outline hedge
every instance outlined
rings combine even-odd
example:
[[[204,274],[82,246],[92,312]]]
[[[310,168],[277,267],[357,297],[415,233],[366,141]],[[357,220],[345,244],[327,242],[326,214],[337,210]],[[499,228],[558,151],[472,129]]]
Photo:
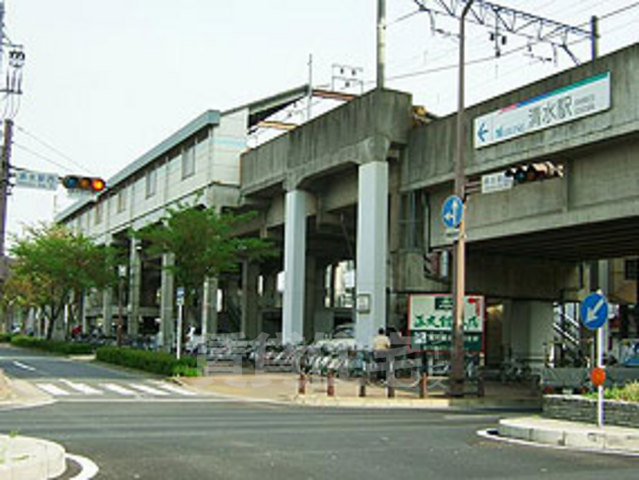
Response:
[[[96,359],[105,362],[167,376],[179,375],[186,376],[197,376],[197,359],[194,357],[183,357],[179,360],[170,354],[162,352],[157,352],[134,349],[127,347],[119,347],[105,346],[97,349],[96,354]]]
[[[86,343],[72,342],[56,341],[26,336],[19,335],[11,337],[11,343],[16,346],[20,347],[37,349],[60,354],[74,354],[78,355],[87,354],[92,354],[95,349],[93,345]]]
[[[12,335],[13,334],[7,333],[0,333],[0,343],[6,343],[11,341]]]

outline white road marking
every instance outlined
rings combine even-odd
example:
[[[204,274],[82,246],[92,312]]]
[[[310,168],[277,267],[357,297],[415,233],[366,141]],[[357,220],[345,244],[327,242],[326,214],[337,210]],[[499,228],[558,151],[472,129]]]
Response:
[[[79,383],[73,382],[69,380],[64,379],[60,379],[59,381],[72,389],[87,395],[100,395],[104,394],[104,392],[88,385],[83,383]]]
[[[16,366],[25,370],[30,371],[36,371],[36,368],[33,367],[22,363],[17,361],[13,361],[12,363]]]
[[[35,385],[39,388],[43,390],[52,395],[59,396],[66,396],[71,394],[67,391],[62,389],[50,383],[36,383]]]
[[[120,395],[131,396],[137,395],[137,393],[124,387],[123,386],[111,383],[100,384],[101,388],[102,387],[113,392],[120,394]]]
[[[92,461],[88,458],[76,455],[66,453],[66,458],[80,465],[81,469],[80,473],[69,480],[90,480],[96,476],[99,471],[99,467]]]
[[[162,388],[171,392],[186,396],[192,396],[196,395],[195,393],[180,387],[162,382],[154,382],[157,387]]]
[[[128,385],[135,389],[152,395],[165,396],[169,395],[169,393],[161,390],[156,389],[147,385],[139,384],[134,384],[132,383]]]

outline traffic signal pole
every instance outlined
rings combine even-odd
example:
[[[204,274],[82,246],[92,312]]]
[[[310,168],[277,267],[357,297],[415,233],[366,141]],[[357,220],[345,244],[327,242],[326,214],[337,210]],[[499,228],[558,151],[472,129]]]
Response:
[[[463,328],[465,285],[465,182],[466,184],[464,151],[465,145],[464,139],[465,71],[465,19],[474,0],[469,0],[464,6],[460,19],[459,32],[458,98],[458,107],[456,119],[456,154],[454,188],[456,194],[463,202],[464,208],[459,226],[459,234],[454,246],[453,291],[453,318],[451,368],[449,380],[449,395],[454,396],[464,396],[464,382],[465,378]]]

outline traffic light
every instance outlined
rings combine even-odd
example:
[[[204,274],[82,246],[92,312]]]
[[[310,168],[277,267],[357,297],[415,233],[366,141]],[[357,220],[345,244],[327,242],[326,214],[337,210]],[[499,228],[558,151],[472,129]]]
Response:
[[[505,173],[506,177],[514,178],[514,185],[552,178],[563,177],[563,165],[558,165],[549,161],[544,162],[533,163],[516,166],[508,169]]]
[[[98,193],[102,191],[106,188],[106,183],[102,178],[96,177],[88,177],[73,175],[67,175],[62,180],[62,185],[68,190],[92,192],[93,193]]]

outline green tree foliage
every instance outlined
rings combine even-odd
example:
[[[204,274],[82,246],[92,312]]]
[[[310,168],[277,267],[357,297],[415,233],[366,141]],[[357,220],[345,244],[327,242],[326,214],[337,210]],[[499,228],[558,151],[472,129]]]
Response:
[[[11,295],[20,303],[39,307],[48,321],[47,338],[51,338],[55,322],[59,320],[66,302],[70,302],[78,308],[84,291],[94,288],[101,289],[112,283],[115,279],[116,252],[112,249],[94,244],[91,239],[81,234],[77,234],[65,227],[57,225],[43,225],[30,228],[25,237],[17,239],[10,252],[14,259],[12,264],[9,282],[14,284],[5,291],[5,302],[12,302],[6,295]]]
[[[277,254],[270,242],[258,238],[236,236],[237,229],[255,216],[253,212],[239,215],[219,214],[212,208],[200,208],[192,206],[178,205],[176,209],[169,209],[166,217],[158,224],[154,224],[134,234],[149,244],[149,255],[171,252],[175,255],[175,264],[167,268],[174,273],[176,284],[185,288],[186,304],[191,304],[194,295],[202,286],[207,277],[214,277],[221,273],[237,271],[241,260],[257,260]]]

